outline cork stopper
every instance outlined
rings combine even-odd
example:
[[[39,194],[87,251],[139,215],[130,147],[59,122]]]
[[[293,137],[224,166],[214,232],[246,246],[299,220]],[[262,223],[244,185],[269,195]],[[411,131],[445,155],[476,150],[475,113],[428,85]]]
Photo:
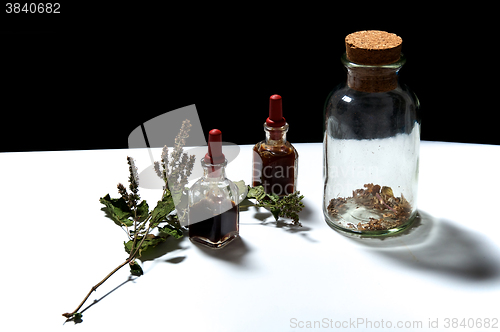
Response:
[[[395,34],[376,30],[368,30],[355,32],[346,36],[345,41],[347,58],[354,63],[365,65],[384,65],[393,63],[399,61],[402,47],[402,38]]]

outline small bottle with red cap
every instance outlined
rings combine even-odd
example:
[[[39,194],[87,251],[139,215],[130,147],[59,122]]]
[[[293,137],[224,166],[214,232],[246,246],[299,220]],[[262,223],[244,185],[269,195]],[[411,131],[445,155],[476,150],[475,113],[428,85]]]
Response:
[[[264,130],[266,134],[266,139],[256,144],[253,149],[253,170],[252,185],[257,186],[262,185],[266,193],[280,196],[284,196],[292,193],[297,190],[298,154],[295,148],[287,141],[286,136],[289,126],[283,116],[282,105],[282,98],[278,95],[273,95],[270,97],[269,110],[269,116],[264,124]]]
[[[239,222],[238,189],[236,185],[226,177],[225,168],[227,164],[227,160],[222,152],[222,143],[221,130],[214,129],[209,132],[208,145],[208,152],[201,161],[204,172],[203,176],[190,188],[188,195],[188,219],[189,237],[191,241],[207,247],[216,249],[225,247],[239,236]]]

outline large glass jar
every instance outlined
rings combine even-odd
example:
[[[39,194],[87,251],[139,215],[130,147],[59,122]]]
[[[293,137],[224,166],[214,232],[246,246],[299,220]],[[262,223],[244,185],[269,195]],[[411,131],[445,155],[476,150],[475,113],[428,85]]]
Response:
[[[323,211],[326,222],[334,229],[366,235],[382,235],[393,234],[403,230],[411,224],[416,215],[419,157],[420,131],[419,102],[415,94],[398,81],[398,72],[405,62],[405,58],[402,53],[397,62],[381,65],[366,65],[353,62],[344,54],[341,59],[347,70],[347,82],[341,84],[331,92],[326,101],[324,109],[324,192]]]

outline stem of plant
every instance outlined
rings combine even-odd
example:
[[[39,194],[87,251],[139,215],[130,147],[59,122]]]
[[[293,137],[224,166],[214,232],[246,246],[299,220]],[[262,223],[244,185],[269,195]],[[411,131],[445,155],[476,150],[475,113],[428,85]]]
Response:
[[[112,271],[103,279],[97,284],[91,288],[91,289],[84,299],[74,311],[70,313],[65,313],[61,315],[69,319],[75,315],[87,300],[92,293],[97,290],[97,288],[101,285],[115,273],[124,266],[129,263],[133,261],[138,253],[140,248],[146,237],[145,235],[141,240],[141,241],[133,253],[131,250],[131,253],[128,259],[118,266]],[[147,233],[149,233],[150,229],[148,226]],[[137,234],[134,235],[137,236]]]
[[[121,268],[132,261],[132,257],[131,257],[117,267],[111,272],[103,279],[97,284],[91,288],[91,289],[84,299],[74,311],[70,313],[65,313],[61,315],[69,319],[70,318],[75,314],[78,312],[78,311],[83,305],[87,300],[91,294],[93,292],[103,283],[116,272]]]

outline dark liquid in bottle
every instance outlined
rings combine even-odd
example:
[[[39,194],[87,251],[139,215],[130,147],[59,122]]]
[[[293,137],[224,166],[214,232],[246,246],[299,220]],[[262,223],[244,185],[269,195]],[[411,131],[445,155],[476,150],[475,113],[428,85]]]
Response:
[[[213,248],[221,248],[238,236],[238,231],[239,225],[238,221],[239,217],[239,206],[234,201],[225,199],[221,201],[214,201],[207,199],[203,199],[189,208],[189,236],[191,240]],[[227,209],[227,211],[221,213],[219,212]]]
[[[288,195],[294,192],[295,184],[295,170],[296,154],[294,148],[290,145],[286,145],[274,147],[270,146],[266,147],[264,143],[259,143],[254,146],[253,181],[253,186],[257,186],[262,185],[266,193],[274,193],[280,196]]]

